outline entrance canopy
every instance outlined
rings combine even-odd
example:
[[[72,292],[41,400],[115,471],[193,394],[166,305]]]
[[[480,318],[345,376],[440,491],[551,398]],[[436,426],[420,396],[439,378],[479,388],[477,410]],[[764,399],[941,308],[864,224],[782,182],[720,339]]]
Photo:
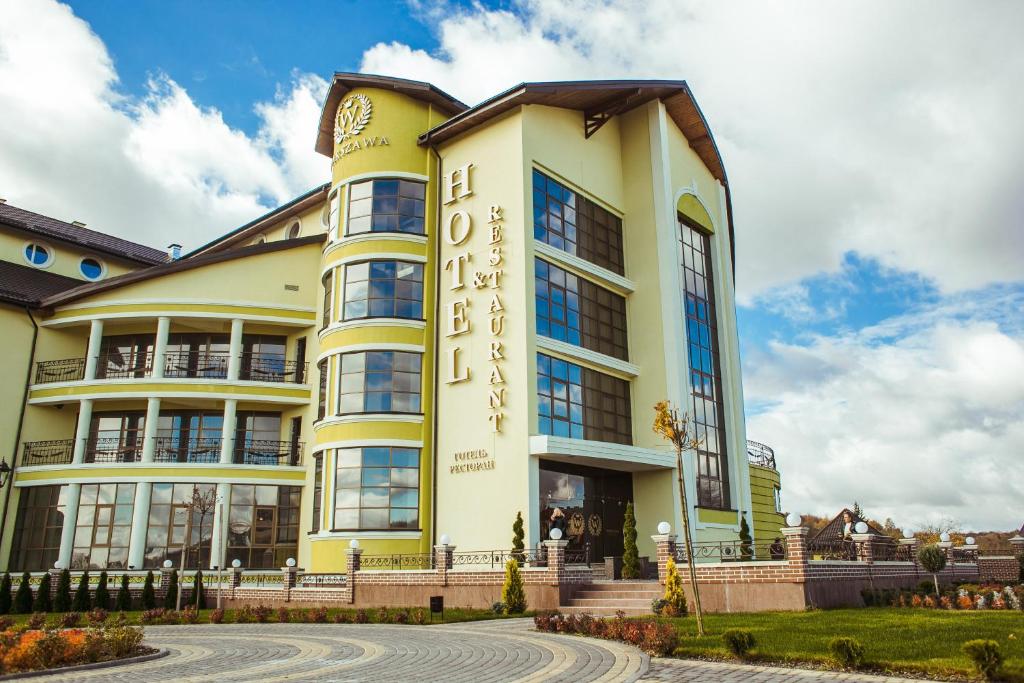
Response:
[[[635,472],[674,468],[676,460],[674,453],[667,449],[663,450],[647,449],[618,444],[543,435],[530,436],[530,452],[532,456],[554,461],[627,472]]]

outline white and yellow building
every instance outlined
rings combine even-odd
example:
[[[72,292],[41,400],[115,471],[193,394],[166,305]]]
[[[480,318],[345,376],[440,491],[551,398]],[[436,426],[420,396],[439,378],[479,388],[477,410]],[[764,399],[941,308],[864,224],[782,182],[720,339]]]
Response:
[[[145,568],[178,559],[185,542],[188,565],[216,566],[237,559],[247,568],[279,568],[289,556],[314,573],[343,570],[347,543],[358,538],[366,554],[426,554],[444,534],[463,550],[508,548],[517,511],[522,513],[531,547],[547,536],[555,508],[564,511],[564,532],[593,559],[621,554],[624,505],[635,504],[641,554],[654,554],[649,536],[660,521],[681,522],[674,455],[650,429],[654,403],[667,398],[694,417],[703,446],[683,468],[698,541],[735,541],[744,515],[758,536],[778,527],[774,468],[748,465],[733,288],[733,239],[728,181],[708,127],[685,82],[628,81],[522,84],[470,108],[429,84],[376,76],[336,74],[324,105],[315,150],[333,159],[330,182],[180,258],[106,236],[108,250],[96,253],[83,228],[50,231],[47,260],[31,250],[31,234],[0,217],[3,258],[21,274],[48,280],[0,301],[8,341],[2,418],[7,462],[15,468],[8,487],[1,559],[13,570],[67,567]],[[184,513],[195,488],[208,503]],[[83,269],[90,254],[101,267]]]

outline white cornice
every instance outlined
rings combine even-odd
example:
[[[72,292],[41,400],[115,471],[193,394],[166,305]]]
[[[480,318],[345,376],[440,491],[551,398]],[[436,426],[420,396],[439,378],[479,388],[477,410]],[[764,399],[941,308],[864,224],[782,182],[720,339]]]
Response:
[[[329,425],[338,424],[354,424],[372,422],[393,422],[422,424],[425,417],[421,414],[391,413],[358,413],[342,415],[328,416],[314,423],[314,431],[318,431]]]
[[[340,354],[367,351],[394,351],[418,353],[424,353],[426,348],[422,345],[401,343],[383,342],[352,344],[333,348],[323,352],[317,357],[315,363],[318,363],[328,357]]]
[[[576,460],[585,465],[589,461],[599,461],[606,465],[610,463],[620,463],[623,470],[670,469],[675,467],[675,454],[668,450],[649,449],[626,445],[545,435],[532,435],[529,439],[530,455],[540,457],[557,457]]]
[[[566,357],[581,361],[621,375],[625,375],[631,378],[638,376],[641,369],[635,364],[564,342],[540,335],[536,335],[536,345],[538,349],[554,352]]]
[[[331,449],[341,449],[367,447],[377,447],[388,446],[406,448],[423,448],[423,442],[419,440],[387,439],[356,439],[352,440],[345,440],[325,442],[314,445],[311,452],[316,453]]]
[[[354,329],[373,327],[392,327],[423,330],[427,324],[425,320],[394,318],[363,318],[345,321],[335,322],[318,332],[318,339],[322,341],[328,334]]]
[[[568,267],[578,272],[595,283],[622,294],[627,295],[635,291],[635,283],[631,280],[609,270],[593,264],[586,260],[551,246],[538,240],[534,240],[534,252],[550,260]]]

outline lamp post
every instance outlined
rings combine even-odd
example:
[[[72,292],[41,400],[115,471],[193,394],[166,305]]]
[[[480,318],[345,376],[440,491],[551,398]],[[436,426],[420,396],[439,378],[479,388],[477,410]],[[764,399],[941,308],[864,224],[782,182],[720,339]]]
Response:
[[[12,470],[10,466],[6,461],[2,461],[4,462],[0,462],[0,490],[8,483]]]
[[[220,527],[214,531],[218,537],[218,555],[216,568],[217,570],[217,610],[221,609],[222,593],[222,572],[224,564],[225,554],[224,539],[224,528],[225,524],[224,513],[224,495],[218,495],[216,500],[217,504],[217,514],[215,518],[221,521]]]

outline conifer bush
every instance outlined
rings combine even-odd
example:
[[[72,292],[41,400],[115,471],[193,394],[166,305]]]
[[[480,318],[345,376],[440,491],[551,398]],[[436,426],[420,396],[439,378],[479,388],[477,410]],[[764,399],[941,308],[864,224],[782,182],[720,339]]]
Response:
[[[54,611],[61,613],[69,611],[72,605],[71,592],[71,575],[69,569],[63,569],[60,574],[58,582],[56,594],[53,601]]]
[[[115,607],[116,611],[126,612],[131,610],[132,606],[132,600],[129,585],[129,578],[127,574],[122,574],[120,585],[116,598]]]
[[[670,557],[667,562],[666,571],[665,592],[662,598],[664,602],[661,613],[667,616],[687,616],[687,602],[682,580],[674,559]]]
[[[53,607],[51,594],[50,579],[49,574],[43,576],[42,580],[36,592],[33,604],[33,611],[46,613],[51,612]]]
[[[828,646],[829,651],[834,660],[840,665],[846,668],[857,668],[863,663],[864,657],[864,647],[857,639],[848,637],[836,637],[829,641]]]
[[[30,585],[30,576],[29,572],[24,572],[22,576],[20,584],[14,599],[14,612],[21,614],[27,614],[32,612],[33,596]]]
[[[150,610],[156,608],[156,599],[154,585],[154,575],[151,570],[147,572],[141,596],[141,607],[145,610]]]
[[[108,577],[106,571],[101,571],[98,580],[94,596],[94,606],[105,610],[109,608],[110,598],[108,586]]]
[[[9,573],[5,572],[0,582],[0,614],[10,614],[12,607],[12,581]]]
[[[164,609],[169,610],[175,610],[177,602],[177,597],[179,588],[178,583],[178,575],[177,570],[173,570],[170,574],[167,590],[164,596],[163,605]]]
[[[524,525],[521,511],[518,511],[513,525],[512,556],[522,567],[525,560],[524,547],[525,549],[524,540],[525,536]]]
[[[742,659],[756,646],[756,642],[751,632],[744,629],[728,629],[722,635],[722,639],[727,649],[735,656]]]
[[[207,609],[205,588],[203,580],[203,575],[201,570],[197,570],[194,580],[193,596],[191,602],[197,609]]]
[[[507,563],[505,569],[505,578],[502,590],[502,601],[505,605],[505,614],[517,614],[526,611],[527,604],[524,583],[518,562],[514,559],[510,559]]]
[[[992,640],[976,639],[964,643],[961,650],[971,659],[979,673],[987,680],[995,680],[1003,663],[1003,656],[998,642]]]
[[[635,579],[640,578],[640,567],[638,551],[636,543],[637,539],[636,522],[632,502],[628,502],[626,507],[623,528],[623,539],[624,547],[621,574],[621,579]]]
[[[87,571],[84,571],[81,576],[72,601],[72,610],[81,613],[88,612],[91,608],[91,599],[89,587],[89,575]]]

